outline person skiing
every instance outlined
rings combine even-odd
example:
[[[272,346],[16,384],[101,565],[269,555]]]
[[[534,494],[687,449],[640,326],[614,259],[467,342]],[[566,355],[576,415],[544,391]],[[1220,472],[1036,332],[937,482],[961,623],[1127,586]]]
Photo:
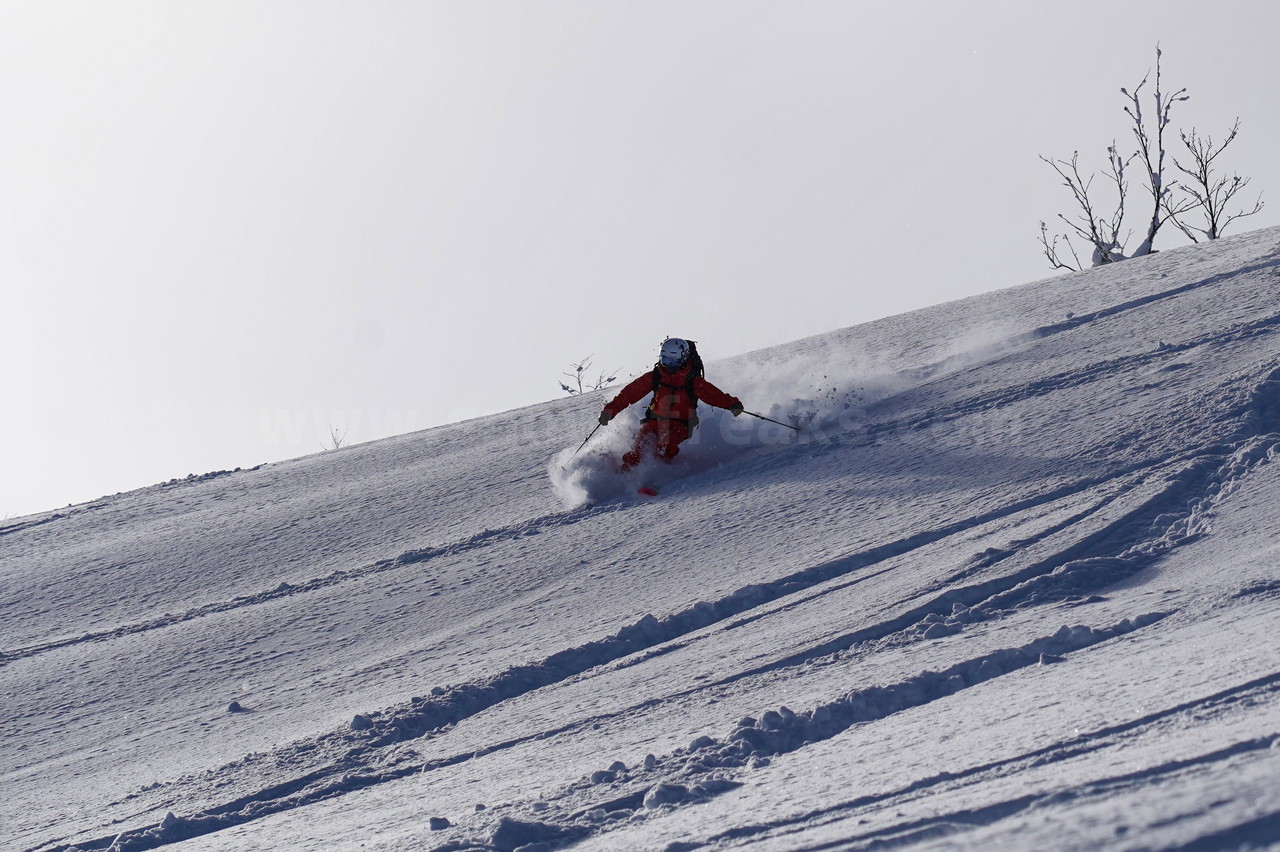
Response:
[[[614,399],[605,405],[599,417],[600,425],[606,425],[624,409],[640,400],[648,393],[653,393],[632,450],[622,457],[621,471],[625,472],[635,467],[646,453],[651,452],[664,461],[670,462],[679,453],[679,445],[689,438],[697,424],[696,406],[699,401],[728,410],[736,417],[744,411],[739,399],[722,391],[704,378],[702,361],[693,342],[678,338],[669,338],[662,343],[659,359],[653,370],[640,376],[621,389]]]

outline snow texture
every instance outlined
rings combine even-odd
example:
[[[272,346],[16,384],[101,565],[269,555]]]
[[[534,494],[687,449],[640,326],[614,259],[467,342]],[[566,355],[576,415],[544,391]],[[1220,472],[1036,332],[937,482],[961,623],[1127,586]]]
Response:
[[[638,406],[583,442],[607,396],[596,393],[283,463],[180,480],[0,525],[0,816],[5,850],[492,850],[1169,849],[1280,848],[1280,536],[1280,302],[1280,230],[1271,229],[992,293],[708,364],[708,377],[757,413],[802,427],[801,432],[703,407],[701,427],[671,467],[653,461],[622,477],[614,468],[638,424]],[[660,500],[637,499],[639,482],[662,485]]]

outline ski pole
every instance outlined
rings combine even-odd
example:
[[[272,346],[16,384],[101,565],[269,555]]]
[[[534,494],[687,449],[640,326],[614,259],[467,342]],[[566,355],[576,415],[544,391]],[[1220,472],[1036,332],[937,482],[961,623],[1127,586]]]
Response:
[[[793,430],[798,432],[801,431],[799,427],[776,420],[753,412],[744,410],[743,413],[747,414],[752,416]]]
[[[579,451],[586,445],[598,430],[603,424],[598,424],[591,432],[587,437],[577,449],[571,457],[576,456]]]

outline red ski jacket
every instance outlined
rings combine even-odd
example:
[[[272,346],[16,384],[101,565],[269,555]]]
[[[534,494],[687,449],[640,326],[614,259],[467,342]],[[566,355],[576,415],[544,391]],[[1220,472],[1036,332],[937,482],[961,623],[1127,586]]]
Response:
[[[624,409],[640,400],[648,393],[655,394],[646,412],[646,419],[654,419],[688,421],[695,419],[695,411],[698,400],[720,408],[729,409],[742,405],[737,398],[727,394],[700,376],[691,376],[692,366],[688,365],[673,372],[659,366],[654,370],[641,375],[627,385],[603,409],[612,418]]]

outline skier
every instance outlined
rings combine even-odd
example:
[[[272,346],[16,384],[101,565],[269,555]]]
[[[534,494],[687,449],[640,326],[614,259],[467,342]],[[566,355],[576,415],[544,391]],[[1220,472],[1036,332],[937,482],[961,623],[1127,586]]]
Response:
[[[652,453],[668,463],[678,454],[680,444],[689,438],[697,424],[696,407],[700,400],[729,411],[736,417],[744,411],[740,400],[723,392],[703,377],[703,365],[694,343],[680,338],[669,338],[662,343],[659,359],[653,370],[638,377],[623,388],[614,399],[604,406],[599,418],[600,425],[606,425],[625,408],[639,401],[648,393],[654,394],[644,414],[644,421],[636,437],[633,449],[622,457],[621,471],[625,472],[635,467],[646,453]]]

